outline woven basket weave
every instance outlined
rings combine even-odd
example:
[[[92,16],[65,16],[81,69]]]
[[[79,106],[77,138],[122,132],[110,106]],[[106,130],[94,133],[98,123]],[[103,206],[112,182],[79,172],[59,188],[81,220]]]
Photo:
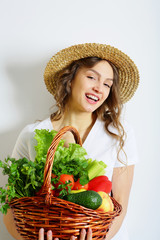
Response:
[[[34,239],[38,239],[38,232],[41,227],[45,228],[46,231],[51,229],[53,233],[53,237],[57,237],[62,240],[63,239],[69,239],[73,235],[78,238],[80,234],[80,230],[84,228],[92,228],[93,235],[92,239],[103,239],[110,227],[114,218],[120,214],[121,210],[121,205],[113,198],[111,198],[113,202],[114,206],[114,211],[105,213],[100,212],[90,209],[84,207],[68,201],[54,197],[51,190],[51,178],[54,156],[57,147],[63,135],[69,130],[74,136],[76,143],[82,145],[82,143],[78,131],[72,127],[68,126],[61,129],[57,134],[53,140],[47,154],[47,158],[44,170],[44,182],[41,191],[40,195],[32,197],[25,197],[17,199],[13,199],[9,204],[13,212],[14,217],[18,232],[22,235],[24,239],[32,240]],[[46,234],[45,237],[46,240]]]

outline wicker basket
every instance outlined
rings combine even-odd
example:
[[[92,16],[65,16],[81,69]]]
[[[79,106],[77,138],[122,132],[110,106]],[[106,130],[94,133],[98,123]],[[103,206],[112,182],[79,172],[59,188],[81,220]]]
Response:
[[[72,132],[74,136],[76,143],[82,145],[82,143],[78,131],[72,127],[68,126],[61,129],[57,134],[53,140],[47,154],[47,158],[44,170],[44,182],[42,188],[41,194],[39,196],[29,197],[25,197],[17,199],[13,199],[9,204],[13,212],[14,217],[18,232],[22,235],[24,239],[30,239],[28,240],[38,239],[38,232],[41,227],[45,228],[46,231],[51,229],[53,233],[53,237],[57,237],[60,239],[70,239],[71,234],[78,238],[81,229],[86,228],[92,228],[93,235],[93,239],[103,239],[108,231],[111,224],[114,218],[120,214],[121,210],[121,205],[113,198],[111,198],[113,202],[114,206],[114,211],[105,213],[100,212],[90,209],[84,207],[71,202],[66,201],[55,197],[51,194],[51,178],[53,163],[54,155],[59,142],[64,134],[68,131]],[[46,234],[45,237],[46,240]]]

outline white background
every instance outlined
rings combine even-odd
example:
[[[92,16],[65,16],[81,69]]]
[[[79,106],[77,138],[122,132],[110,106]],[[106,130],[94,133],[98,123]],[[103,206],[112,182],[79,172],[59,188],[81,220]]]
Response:
[[[0,15],[0,121],[0,160],[11,154],[14,145],[17,137],[20,131],[26,124],[31,123],[38,119],[45,119],[51,112],[50,108],[54,102],[53,98],[47,91],[43,82],[43,73],[47,62],[57,51],[70,45],[87,42],[96,42],[109,44],[118,48],[128,54],[136,63],[139,69],[141,78],[139,87],[135,95],[130,102],[125,105],[124,115],[132,124],[136,132],[139,155],[139,162],[136,167],[135,172],[135,176],[131,193],[128,212],[128,221],[130,237],[131,240],[158,240],[160,233],[159,223],[160,210],[159,206],[160,198],[158,182],[160,181],[159,177],[160,159],[159,149],[160,147],[159,138],[160,130],[159,126],[160,118],[160,99],[159,95],[160,87],[159,59],[160,49],[159,45],[160,39],[160,34],[158,30],[160,19],[159,15],[160,9],[160,5],[158,0],[116,0],[112,1],[102,0],[83,0],[79,1],[73,0],[43,0],[0,0]],[[0,240],[12,240],[5,228],[3,222],[0,225]],[[4,185],[6,181],[0,171],[0,185]]]

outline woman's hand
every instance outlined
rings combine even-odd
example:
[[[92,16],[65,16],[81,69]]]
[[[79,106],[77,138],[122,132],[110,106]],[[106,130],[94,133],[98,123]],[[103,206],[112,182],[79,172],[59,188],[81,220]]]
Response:
[[[79,240],[86,240],[84,239],[88,240],[92,240],[92,231],[90,227],[87,232],[87,234],[85,229],[83,229],[81,231]],[[39,239],[37,240],[44,240],[44,230],[42,227],[39,231]],[[52,232],[50,229],[47,233],[47,240],[53,240],[52,236]],[[75,240],[75,236],[71,236],[70,240]],[[58,238],[54,238],[54,240],[59,240]]]

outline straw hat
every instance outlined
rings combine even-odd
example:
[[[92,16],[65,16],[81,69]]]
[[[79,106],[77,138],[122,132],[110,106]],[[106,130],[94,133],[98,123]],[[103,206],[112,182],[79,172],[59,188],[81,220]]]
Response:
[[[119,73],[120,89],[120,96],[122,103],[124,103],[131,99],[135,92],[138,86],[139,82],[139,73],[137,67],[133,61],[124,53],[116,48],[109,45],[96,43],[85,43],[71,46],[60,51],[53,56],[48,63],[45,69],[44,76],[44,80],[47,88],[50,93],[54,96],[56,91],[56,80],[57,82],[56,74],[61,70],[69,65],[74,61],[82,58],[95,56],[103,59],[108,60],[114,64],[117,68]]]

